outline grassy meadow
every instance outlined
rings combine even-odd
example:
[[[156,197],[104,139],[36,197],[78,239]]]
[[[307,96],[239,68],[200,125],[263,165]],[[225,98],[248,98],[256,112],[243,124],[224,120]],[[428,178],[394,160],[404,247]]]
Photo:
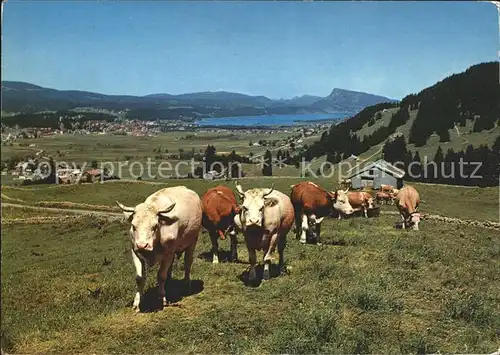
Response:
[[[167,286],[167,294],[172,305],[160,311],[157,304],[155,283],[157,266],[149,273],[145,313],[137,314],[130,309],[135,290],[135,275],[129,249],[127,226],[121,222],[88,217],[48,224],[15,223],[2,225],[2,348],[9,353],[239,353],[247,354],[290,353],[486,353],[497,350],[500,338],[500,279],[496,270],[500,269],[500,252],[498,231],[474,227],[423,221],[419,232],[394,229],[398,216],[382,215],[378,218],[323,221],[323,245],[301,245],[290,231],[285,255],[287,271],[279,276],[275,269],[270,280],[255,287],[246,286],[248,255],[241,236],[238,243],[239,262],[213,265],[209,256],[210,244],[207,232],[200,234],[193,267],[191,295],[181,284],[183,261],[175,261],[173,279]],[[115,199],[130,205],[141,202],[149,194],[163,187],[183,184],[200,193],[221,182],[183,181],[153,184],[123,181],[92,184],[24,187],[2,186],[2,201],[27,205],[62,206],[69,201],[91,210],[95,206],[114,206]],[[462,188],[415,184],[425,201],[421,211],[466,219],[498,220],[498,190]],[[272,186],[287,193],[298,178],[242,179],[243,188]],[[3,219],[55,215],[52,211],[5,207],[1,209]],[[225,260],[229,250],[229,242],[221,241],[220,260]],[[318,179],[317,183],[331,189],[335,188],[334,180]],[[396,211],[394,206],[382,206],[386,210]]]
[[[115,200],[130,205],[142,202],[145,197],[161,188],[171,186],[184,185],[202,195],[208,188],[221,184],[226,184],[234,189],[234,181],[206,181],[198,179],[186,179],[184,180],[173,180],[162,182],[110,181],[102,183],[74,185],[34,185],[23,187],[19,187],[8,185],[2,186],[2,197],[4,202],[19,203],[18,199],[29,204],[73,202],[74,203],[115,207],[119,211],[115,204]],[[499,221],[499,192],[497,187],[481,188],[409,183],[417,188],[423,201],[420,207],[422,211],[435,214],[464,219]],[[313,179],[305,178],[275,177],[259,177],[255,178],[242,179],[241,183],[244,189],[255,187],[269,187],[273,185],[277,189],[285,193],[289,194],[291,190],[290,185],[303,181],[313,181],[326,188],[332,190],[338,187],[336,179],[320,178]],[[395,206],[385,206],[381,209],[396,211]]]
[[[39,151],[44,150],[43,156],[52,156],[59,163],[63,162],[75,167],[79,165],[87,169],[91,168],[91,162],[95,161],[123,179],[135,179],[140,176],[145,180],[164,180],[171,176],[186,176],[197,167],[201,166],[201,162],[196,162],[192,165],[190,161],[167,159],[165,155],[178,154],[180,149],[186,152],[203,153],[209,144],[215,146],[218,154],[230,154],[233,150],[238,154],[244,156],[251,154],[255,156],[262,156],[267,149],[272,150],[275,157],[280,147],[250,146],[249,142],[257,142],[261,140],[278,140],[285,139],[299,133],[290,131],[278,131],[271,133],[264,131],[252,134],[223,132],[196,132],[196,139],[189,138],[194,132],[172,132],[162,133],[152,137],[142,137],[92,134],[88,135],[59,135],[29,139],[19,139],[11,146],[2,146],[1,157],[3,161],[15,157],[23,157],[29,154],[34,156]],[[283,166],[273,168],[273,174],[277,176],[300,176],[300,170],[292,166]],[[244,173],[248,176],[262,176],[262,166],[258,164],[242,164]],[[10,175],[2,175],[2,185],[16,183],[14,177]],[[303,138],[303,144],[309,144],[318,139],[317,135]],[[35,147],[28,146],[35,143]]]
[[[168,148],[168,154],[178,154],[180,149],[187,151],[194,149],[196,153],[204,151],[208,144],[216,144],[218,153],[229,154],[233,150],[240,154],[257,153],[262,151],[262,147],[249,146],[250,141],[282,139],[294,134],[281,132],[273,134],[266,133],[254,134],[250,137],[243,133],[235,133],[223,132],[219,133],[209,132],[197,132],[197,139],[186,139],[187,136],[193,135],[193,132],[165,132],[152,137],[147,136],[139,137],[131,136],[91,134],[87,135],[58,135],[42,137],[35,139],[20,139],[12,146],[2,146],[2,160],[15,155],[22,155],[36,152],[43,149],[50,155],[56,156],[58,151],[63,155],[61,159],[82,162],[91,160],[104,161],[124,161],[126,156],[130,156],[136,160],[145,160],[149,157],[153,158],[157,153],[153,151],[161,147],[163,152]],[[18,144],[36,144],[36,147],[20,146]]]

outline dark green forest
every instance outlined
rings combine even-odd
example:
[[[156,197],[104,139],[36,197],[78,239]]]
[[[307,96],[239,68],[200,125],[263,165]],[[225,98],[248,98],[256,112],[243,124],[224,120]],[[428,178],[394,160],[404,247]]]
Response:
[[[358,155],[365,152],[373,146],[382,143],[401,126],[409,120],[409,111],[419,109],[409,133],[409,142],[418,147],[424,146],[431,134],[436,133],[440,136],[440,142],[448,142],[450,138],[448,130],[457,125],[465,126],[467,119],[474,120],[473,132],[479,132],[494,128],[500,118],[500,105],[499,62],[490,62],[472,66],[464,72],[452,75],[417,94],[409,94],[399,104],[384,103],[368,107],[349,119],[331,127],[329,131],[324,133],[319,141],[311,145],[304,154],[306,161],[326,154],[328,162],[336,163],[353,154]],[[466,161],[485,162],[482,166],[486,177],[481,184],[498,185],[498,168],[494,168],[492,164],[498,161],[499,148],[498,139],[496,145],[491,149],[484,145],[475,149],[470,145],[465,152],[437,152],[438,159],[443,155],[441,161],[450,162],[459,161],[461,157]],[[388,126],[383,126],[361,140],[355,133],[366,124],[373,125],[380,116],[380,110],[399,106],[398,112],[394,113]],[[416,158],[406,150],[406,143],[399,138],[388,146],[399,145],[399,155],[397,161],[411,161]],[[434,178],[427,178],[427,182],[477,185],[481,182],[461,179],[451,180],[442,176]],[[384,152],[388,154],[386,160],[391,161],[391,152]]]
[[[17,125],[21,128],[27,128],[31,127],[46,128],[59,129],[61,121],[68,129],[72,123],[79,123],[81,128],[84,122],[92,120],[110,122],[114,121],[116,117],[108,114],[100,113],[80,113],[69,111],[60,111],[53,113],[40,113],[36,114],[34,113],[18,114],[20,115],[2,117],[2,125],[13,127]],[[81,115],[84,117],[76,117]]]
[[[439,145],[434,157],[421,157],[418,150],[413,153],[407,149],[404,136],[400,136],[390,142],[388,142],[384,145],[383,156],[385,160],[394,164],[406,172],[405,180],[429,183],[472,186],[498,186],[500,169],[500,136],[498,136],[491,149],[486,145],[482,145],[477,148],[469,145],[465,151],[456,152],[452,149],[448,149],[445,153]]]

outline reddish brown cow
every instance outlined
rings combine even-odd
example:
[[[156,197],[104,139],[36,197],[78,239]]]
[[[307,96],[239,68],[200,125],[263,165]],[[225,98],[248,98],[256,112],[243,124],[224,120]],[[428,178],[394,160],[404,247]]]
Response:
[[[340,192],[331,192],[326,190],[311,182],[302,182],[292,186],[291,200],[294,207],[296,228],[296,238],[302,243],[306,243],[306,236],[308,233],[315,238],[318,244],[320,244],[320,235],[321,223],[325,216],[330,215],[334,209],[340,210],[347,214],[351,214],[353,211],[347,200],[341,202],[337,197]]]
[[[425,215],[418,212],[418,208],[420,203],[420,198],[418,193],[416,189],[411,186],[405,186],[400,189],[396,198],[396,205],[401,216],[402,220],[403,229],[410,227],[415,230],[419,230],[419,224],[420,220],[425,218]]]
[[[364,215],[367,219],[368,217],[367,210],[369,209],[373,209],[373,198],[370,193],[362,191],[352,191],[348,193],[349,201],[354,210],[363,210]]]
[[[237,244],[236,231],[234,223],[234,216],[239,213],[239,208],[233,191],[228,186],[220,185],[206,191],[202,198],[202,206],[203,210],[202,225],[209,233],[212,244],[213,263],[218,263],[218,238],[225,239],[225,234],[229,233],[231,240],[231,260],[237,260]]]
[[[395,188],[391,185],[387,185],[381,184],[381,190],[382,192],[386,192],[388,193],[393,191],[394,189]]]
[[[384,191],[380,191],[376,193],[376,201],[381,204],[384,203],[388,204],[389,202],[390,200],[392,205],[394,204],[394,197],[395,197],[393,193],[383,192]]]

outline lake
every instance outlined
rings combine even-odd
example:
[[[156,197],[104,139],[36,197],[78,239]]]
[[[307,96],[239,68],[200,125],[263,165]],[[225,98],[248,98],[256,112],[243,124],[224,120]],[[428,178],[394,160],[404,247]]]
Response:
[[[280,115],[251,116],[229,117],[220,117],[206,118],[196,121],[197,126],[226,126],[230,125],[241,126],[273,126],[278,125],[289,126],[306,123],[309,121],[328,120],[339,120],[352,115],[351,113],[337,112],[338,113],[322,114],[302,114]]]

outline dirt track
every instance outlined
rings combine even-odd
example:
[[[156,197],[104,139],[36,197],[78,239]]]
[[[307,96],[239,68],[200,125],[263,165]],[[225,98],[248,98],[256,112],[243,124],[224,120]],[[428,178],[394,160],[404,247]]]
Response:
[[[74,219],[76,214],[77,215],[86,217],[91,216],[99,218],[104,218],[110,220],[123,220],[123,214],[119,212],[103,211],[89,210],[85,209],[63,208],[32,206],[24,204],[12,203],[2,203],[3,207],[21,208],[44,211],[56,212],[60,212],[61,216],[19,218],[11,219],[3,219],[1,223],[38,223],[50,223],[64,219]],[[467,220],[437,215],[428,214],[426,219],[437,221],[454,224],[463,225],[474,226],[491,229],[498,230],[500,231],[500,223],[489,221]],[[382,214],[398,216],[400,214],[395,211],[381,211]],[[75,214],[72,216],[67,214]]]
[[[449,217],[438,215],[427,214],[427,219],[437,221],[462,225],[475,226],[491,229],[500,230],[500,223],[496,222],[488,221],[468,220],[464,220],[457,218]],[[399,213],[395,211],[381,211],[381,214],[391,215],[395,215],[399,216]]]

